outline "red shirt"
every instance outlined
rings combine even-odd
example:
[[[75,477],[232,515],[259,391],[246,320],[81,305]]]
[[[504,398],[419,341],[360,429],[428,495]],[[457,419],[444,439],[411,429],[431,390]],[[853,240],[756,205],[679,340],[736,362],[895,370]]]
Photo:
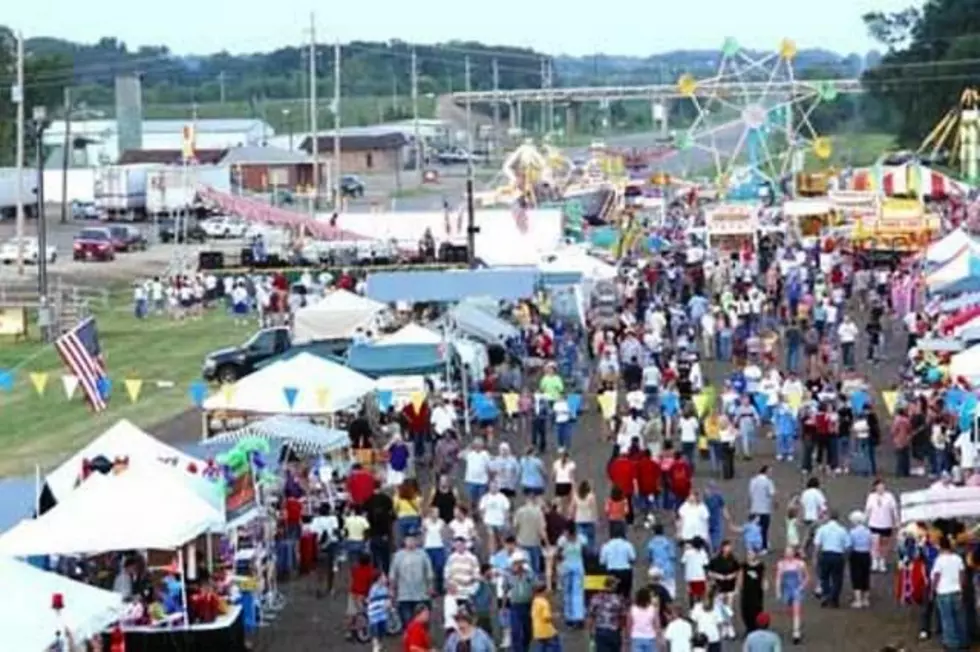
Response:
[[[375,480],[371,473],[363,469],[359,469],[352,472],[347,480],[347,490],[350,496],[351,502],[355,505],[362,505],[374,494],[375,488]]]
[[[412,403],[407,405],[403,408],[402,413],[406,420],[406,424],[409,434],[413,435],[422,434],[428,432],[430,428],[431,415],[429,407],[428,401],[424,401],[417,411]]]
[[[684,460],[679,460],[675,459],[670,471],[670,482],[672,493],[680,500],[685,500],[691,492],[692,476],[690,465]]]
[[[416,649],[420,649],[428,651],[432,648],[431,638],[425,624],[420,622],[418,618],[413,618],[405,629],[403,637],[403,652],[411,652]]]
[[[647,496],[660,493],[661,485],[661,468],[653,458],[644,456],[638,459],[635,466],[636,472],[636,482],[639,494]]]
[[[374,580],[375,570],[371,564],[366,564],[354,563],[351,570],[350,593],[355,596],[366,597]]]
[[[632,496],[634,493],[634,468],[633,464],[628,457],[620,455],[610,462],[608,469],[608,475],[611,482],[622,491],[625,496]]]
[[[284,508],[285,514],[285,521],[287,525],[299,525],[302,520],[302,514],[303,508],[302,503],[299,499],[292,497],[286,499]]]

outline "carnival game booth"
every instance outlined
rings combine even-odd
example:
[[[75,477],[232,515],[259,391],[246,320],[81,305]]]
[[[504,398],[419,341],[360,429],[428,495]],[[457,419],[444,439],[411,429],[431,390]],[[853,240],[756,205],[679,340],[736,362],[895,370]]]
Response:
[[[179,650],[189,652],[204,652],[218,649],[239,652],[245,651],[245,634],[242,608],[214,595],[214,610],[206,612],[198,609],[201,587],[191,585],[198,576],[196,562],[188,557],[196,554],[196,540],[225,530],[226,520],[223,508],[224,497],[217,483],[211,483],[213,496],[204,497],[173,469],[157,463],[122,468],[111,474],[90,476],[63,500],[37,519],[23,521],[0,537],[0,555],[15,557],[61,556],[97,557],[112,553],[136,553],[143,557],[149,570],[160,574],[159,585],[173,592],[173,608],[153,611],[148,604],[136,603],[120,618],[127,649],[146,651]]]
[[[759,206],[755,204],[722,203],[709,207],[705,211],[705,227],[708,246],[730,252],[737,252],[748,248],[753,251],[757,248],[760,225]]]
[[[224,388],[205,400],[203,406],[203,435],[206,440],[215,433],[241,428],[249,422],[276,415],[288,415],[301,417],[314,422],[330,424],[335,413],[356,408],[361,401],[375,390],[375,381],[339,363],[302,351],[295,356],[275,362]]]
[[[781,208],[785,219],[795,225],[797,231],[801,237],[819,237],[825,227],[836,225],[837,218],[835,212],[835,206],[829,199],[815,197],[790,200],[786,201]]]
[[[55,573],[43,571],[23,562],[0,556],[0,584],[7,598],[0,612],[0,630],[5,651],[43,652],[53,648],[60,651],[59,643],[69,639],[78,647],[94,637],[101,637],[101,632],[121,619],[124,611],[122,598],[119,594],[69,579]]]
[[[343,289],[335,289],[320,300],[297,310],[294,316],[293,341],[296,345],[316,341],[325,341],[351,339],[357,330],[376,331],[386,322],[387,305]]]

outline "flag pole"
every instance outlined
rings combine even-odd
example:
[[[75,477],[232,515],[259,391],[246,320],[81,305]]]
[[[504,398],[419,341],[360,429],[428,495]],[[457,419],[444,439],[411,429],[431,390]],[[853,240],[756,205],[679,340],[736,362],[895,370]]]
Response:
[[[41,481],[41,470],[39,464],[35,464],[35,499],[34,503],[35,509],[35,518],[40,517],[41,497],[42,486]]]

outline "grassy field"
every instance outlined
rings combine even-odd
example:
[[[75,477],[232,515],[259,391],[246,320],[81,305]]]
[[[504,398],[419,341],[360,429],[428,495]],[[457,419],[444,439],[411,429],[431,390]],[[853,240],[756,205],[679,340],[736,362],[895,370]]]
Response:
[[[120,298],[96,314],[101,342],[112,384],[110,408],[99,415],[90,411],[79,388],[70,402],[66,397],[61,378],[67,372],[51,345],[0,340],[0,369],[12,370],[15,375],[12,393],[0,390],[0,441],[4,454],[0,459],[0,477],[33,472],[34,464],[50,465],[77,449],[123,417],[145,428],[172,417],[193,405],[189,391],[190,383],[199,379],[202,357],[211,350],[243,341],[252,332],[250,327],[234,326],[223,311],[210,313],[199,321],[176,322],[160,317],[138,322],[132,315],[125,299]],[[125,379],[142,379],[142,389],[136,403],[130,400],[125,387]],[[44,394],[39,396],[31,381],[31,373],[48,373]],[[191,432],[188,437],[199,436],[199,432]]]
[[[810,154],[805,163],[807,170],[825,169],[829,165],[833,167],[860,166],[872,165],[882,154],[893,149],[895,145],[895,140],[893,135],[882,133],[870,132],[868,133],[858,133],[838,134],[831,136],[833,148],[829,161],[823,161]]]

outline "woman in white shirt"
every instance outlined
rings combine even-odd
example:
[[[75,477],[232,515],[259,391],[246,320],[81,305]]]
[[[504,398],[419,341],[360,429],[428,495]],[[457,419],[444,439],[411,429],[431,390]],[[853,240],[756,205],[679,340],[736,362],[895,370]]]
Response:
[[[701,499],[699,492],[695,490],[691,492],[688,498],[678,509],[678,522],[677,529],[678,537],[681,541],[690,542],[697,538],[706,541],[710,541],[709,530],[710,514],[708,508]]]
[[[728,619],[725,612],[725,607],[721,600],[716,599],[715,591],[712,587],[691,610],[690,615],[697,633],[706,636],[709,650],[721,650],[722,630]]]
[[[799,503],[801,510],[804,527],[803,544],[805,558],[809,558],[812,548],[814,533],[828,507],[827,499],[821,488],[819,479],[815,477],[810,477],[807,482],[806,488],[799,497]]]
[[[566,448],[563,447],[558,450],[558,458],[553,462],[552,477],[555,488],[555,495],[562,500],[564,511],[567,511],[568,500],[571,495],[575,479],[576,464],[569,456]]]
[[[487,528],[489,550],[491,554],[498,548],[498,540],[502,535],[508,521],[511,507],[511,501],[500,491],[496,481],[490,483],[489,491],[480,499],[479,508],[482,522]]]
[[[446,523],[440,518],[438,508],[431,507],[422,522],[423,548],[430,560],[433,570],[434,579],[437,593],[443,593],[443,578],[445,565],[447,557],[446,540]]]
[[[474,522],[465,506],[457,505],[454,510],[454,517],[448,524],[452,539],[464,539],[469,549],[473,547],[476,534],[476,527]]]
[[[900,523],[897,502],[893,493],[887,491],[884,482],[880,480],[876,480],[867,499],[865,511],[868,526],[872,533],[872,570],[883,573],[887,571],[887,560],[890,555],[890,550],[895,527]]]
[[[464,482],[471,505],[478,505],[481,498],[487,490],[489,483],[491,457],[485,449],[482,438],[475,438],[470,447],[463,455],[464,465]]]

